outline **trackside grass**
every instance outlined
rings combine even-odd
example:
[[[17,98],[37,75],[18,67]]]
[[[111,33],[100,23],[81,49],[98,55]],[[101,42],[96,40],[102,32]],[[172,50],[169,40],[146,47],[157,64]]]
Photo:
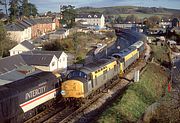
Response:
[[[168,76],[164,70],[159,66],[152,63],[147,64],[147,68],[144,72],[142,76],[140,77],[140,81],[131,85],[130,86],[123,96],[123,97],[116,100],[112,105],[108,107],[106,111],[105,110],[97,121],[99,123],[113,123],[130,122],[134,122],[138,120],[142,115],[149,105],[150,105],[156,101],[160,98],[163,92],[164,88],[165,85],[168,80]]]

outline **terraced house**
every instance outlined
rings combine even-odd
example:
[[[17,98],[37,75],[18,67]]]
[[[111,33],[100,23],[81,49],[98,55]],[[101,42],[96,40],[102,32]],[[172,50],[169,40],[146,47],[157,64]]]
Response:
[[[98,26],[99,28],[103,28],[105,24],[105,18],[103,14],[78,14],[75,19],[75,22],[79,21],[83,21],[82,20],[87,22],[87,24],[95,26]]]
[[[15,23],[10,24],[6,25],[6,28],[7,32],[10,36],[11,40],[13,40],[19,43],[25,40],[27,40],[38,37],[39,36],[55,30],[57,28],[59,28],[59,21],[55,18],[48,17],[45,17],[41,18],[33,18],[27,19],[27,18],[20,20]]]

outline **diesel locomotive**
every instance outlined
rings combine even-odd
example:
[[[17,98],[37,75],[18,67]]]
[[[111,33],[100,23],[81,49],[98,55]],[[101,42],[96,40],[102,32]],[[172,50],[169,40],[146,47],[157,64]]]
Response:
[[[20,123],[32,117],[45,108],[51,106],[57,96],[59,97],[60,87],[60,83],[59,74],[55,74],[48,72],[40,72],[40,73],[26,77],[26,78],[1,86],[0,87],[0,122],[3,123]]]
[[[71,100],[83,100],[92,96],[97,92],[101,91],[105,88],[110,84],[111,80],[117,77],[118,76],[123,74],[123,72],[143,54],[145,47],[144,42],[142,41],[138,41],[127,48],[117,53],[112,54],[113,58],[109,58],[101,59],[95,62],[91,63],[88,64],[77,70],[74,70],[69,73],[67,81],[62,82],[61,87],[61,93],[63,97],[63,98]]]

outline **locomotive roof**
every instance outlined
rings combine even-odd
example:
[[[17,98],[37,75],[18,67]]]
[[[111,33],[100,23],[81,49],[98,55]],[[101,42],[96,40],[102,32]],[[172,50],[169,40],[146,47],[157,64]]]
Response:
[[[137,48],[139,48],[145,43],[142,41],[138,41],[132,45],[130,46],[133,46]]]
[[[0,99],[7,98],[5,97],[9,98],[5,95],[13,96],[17,93],[19,93],[33,88],[37,86],[42,83],[47,82],[49,80],[53,81],[54,79],[55,81],[56,77],[53,73],[49,72],[42,72],[40,73],[26,77],[26,78],[19,80],[13,82],[2,86],[0,86]],[[7,94],[4,94],[5,93]]]
[[[131,46],[129,47],[125,49],[124,49],[118,53],[114,53],[113,56],[117,56],[116,55],[122,58],[123,58],[133,51],[137,49],[133,46]]]
[[[115,60],[113,59],[102,59],[100,60],[99,60],[95,62],[90,63],[81,68],[80,70],[86,73],[86,74],[90,74],[89,73],[97,70],[103,67],[113,61]]]

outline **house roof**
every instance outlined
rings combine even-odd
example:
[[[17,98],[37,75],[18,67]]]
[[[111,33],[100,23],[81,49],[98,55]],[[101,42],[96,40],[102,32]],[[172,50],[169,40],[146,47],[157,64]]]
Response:
[[[46,18],[48,17],[44,18],[34,18],[33,21],[36,21],[34,22],[44,24],[47,23],[53,23],[53,19],[51,18]]]
[[[58,58],[58,60],[63,52],[61,51],[37,51],[33,50],[35,51],[31,51],[16,55],[7,57],[0,59],[0,74],[2,74],[12,71],[16,69],[18,69],[25,65],[29,65],[29,66],[33,65],[42,66],[49,66],[49,65],[51,62],[54,56]]]
[[[34,55],[32,54],[36,55],[34,54],[39,55],[54,55],[59,59],[61,55],[63,52],[64,51],[44,51],[32,50],[34,51],[30,51],[23,53],[25,54],[29,54]]]
[[[33,44],[26,40],[20,43],[20,44],[29,49],[29,50],[33,50],[35,47]]]
[[[41,71],[34,68],[35,67],[24,65],[26,66],[21,66],[21,67],[11,71],[4,74],[0,75],[0,85],[2,85],[7,84],[12,82],[23,78],[30,75],[35,74],[40,72]]]
[[[18,21],[17,23],[21,25],[22,25],[27,28],[31,26],[23,21]]]
[[[22,21],[27,24],[31,26],[35,25],[27,20],[29,19],[23,19]]]
[[[25,21],[32,24],[33,25],[38,24],[33,20],[35,19],[24,19],[24,21]]]
[[[16,68],[21,66],[26,65],[26,63],[22,58],[20,55],[13,55],[15,56],[11,56],[0,59],[0,74],[5,73],[9,71],[11,71]]]
[[[20,54],[22,58],[27,64],[28,65],[32,65],[45,66],[49,66],[49,65],[51,62],[54,56],[55,55],[45,54],[41,55],[43,54]]]
[[[102,14],[98,14],[100,13],[96,14],[79,14],[75,17],[78,18],[101,18]]]
[[[9,24],[5,26],[6,30],[9,31],[23,31],[24,29],[25,28],[15,23],[11,23],[13,24]]]

